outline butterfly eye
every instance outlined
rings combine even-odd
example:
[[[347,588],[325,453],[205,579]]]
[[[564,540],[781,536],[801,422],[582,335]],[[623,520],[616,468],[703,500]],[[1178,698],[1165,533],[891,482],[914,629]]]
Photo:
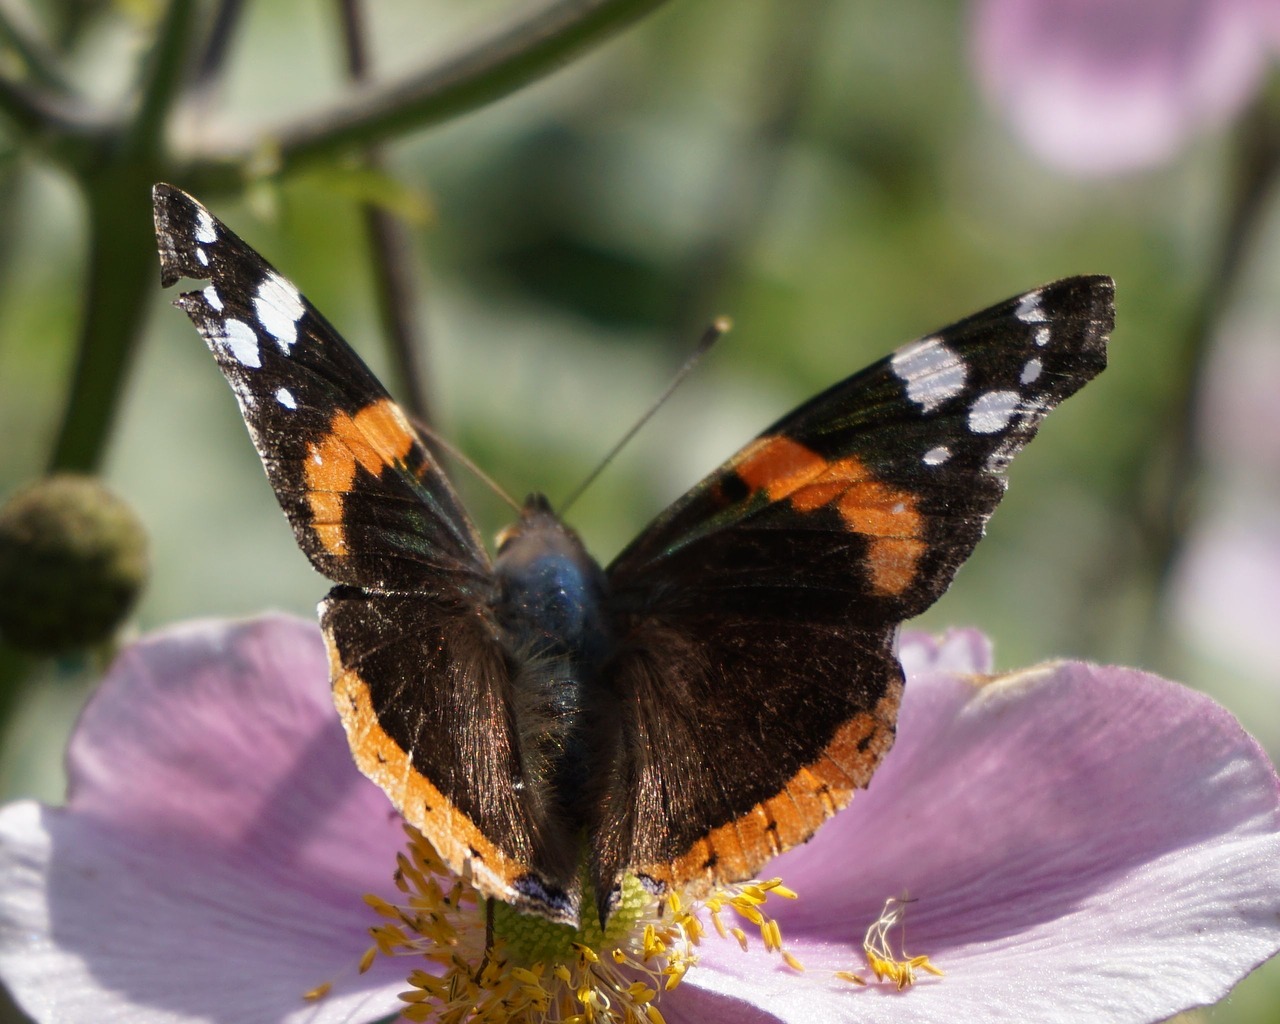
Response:
[[[519,533],[520,523],[512,523],[501,529],[495,536],[495,547],[498,554],[502,554],[505,549]]]

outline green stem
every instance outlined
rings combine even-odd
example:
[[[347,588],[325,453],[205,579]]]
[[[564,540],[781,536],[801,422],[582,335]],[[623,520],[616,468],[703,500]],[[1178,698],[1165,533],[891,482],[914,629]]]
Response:
[[[25,83],[21,83],[0,74],[0,115],[4,116],[12,127],[28,137],[39,134],[69,132],[78,127],[79,120],[71,109],[52,95]]]
[[[270,147],[256,141],[229,155],[197,155],[182,175],[183,181],[203,191],[229,190],[244,180],[244,168],[267,150],[276,156],[276,169],[283,173],[444,121],[505,96],[559,68],[575,56],[615,34],[660,6],[666,0],[555,0],[543,8],[505,26],[424,71],[397,80],[361,88],[331,108],[265,134]]]
[[[30,78],[37,85],[63,95],[71,95],[73,90],[59,69],[57,58],[44,41],[37,38],[35,32],[28,26],[17,24],[11,12],[0,9],[0,52],[9,48],[18,57]]]
[[[98,467],[108,442],[149,299],[157,282],[148,188],[134,171],[87,184],[89,243],[82,321],[71,387],[49,469],[91,472]]]
[[[414,420],[434,427],[421,356],[423,347],[422,332],[415,313],[415,291],[411,271],[414,264],[412,249],[403,226],[390,212],[372,203],[364,203],[362,211],[372,259],[379,320],[388,344],[398,393]],[[379,166],[378,153],[369,156],[371,165]]]
[[[1162,424],[1168,424],[1160,445],[1134,452],[1134,463],[1122,477],[1128,482],[1116,505],[1130,516],[1129,521],[1113,531],[1111,544],[1103,545],[1085,582],[1085,593],[1116,595],[1110,600],[1083,602],[1078,633],[1084,637],[1083,649],[1097,651],[1115,623],[1114,612],[1125,595],[1116,593],[1116,581],[1132,570],[1141,587],[1151,586],[1145,634],[1130,656],[1158,666],[1169,647],[1167,597],[1168,582],[1178,566],[1195,510],[1195,491],[1202,469],[1199,410],[1206,369],[1224,312],[1229,308],[1236,282],[1265,219],[1263,213],[1280,169],[1280,108],[1275,97],[1262,97],[1237,128],[1236,173],[1217,249],[1197,307],[1193,309],[1177,359],[1168,360],[1174,379]]]
[[[140,87],[135,115],[102,150],[100,163],[85,168],[81,180],[87,201],[89,244],[82,322],[71,388],[50,463],[50,470],[95,471],[109,441],[150,294],[156,282],[149,191],[161,162],[166,115],[178,95],[185,71],[194,6],[186,0],[172,0],[163,15]]]
[[[191,79],[193,89],[200,90],[208,88],[222,71],[233,36],[244,14],[245,0],[221,0],[210,20],[210,27],[201,47],[199,55],[191,62],[194,69]]]
[[[1236,177],[1215,264],[1191,319],[1172,396],[1171,427],[1166,444],[1166,458],[1148,464],[1144,531],[1148,539],[1149,561],[1154,570],[1156,593],[1164,595],[1169,578],[1178,565],[1195,508],[1194,493],[1202,468],[1200,408],[1206,369],[1223,316],[1233,298],[1238,278],[1253,247],[1260,227],[1266,222],[1265,209],[1280,171],[1280,105],[1275,96],[1262,98],[1237,127]]]
[[[58,73],[52,57],[13,23],[8,16],[0,14],[0,52],[11,50],[27,70],[27,79],[21,80],[0,74],[0,116],[13,131],[15,140],[34,145],[52,159],[72,168],[92,166],[98,146],[110,128],[108,118],[101,112],[90,109],[80,97],[74,94]]]
[[[386,209],[372,202],[363,202],[361,211],[369,246],[379,320],[391,359],[395,391],[414,420],[433,426],[420,354],[423,348],[421,327],[416,316],[412,247],[403,225]],[[360,0],[338,0],[348,75],[354,83],[369,79],[371,61]],[[363,156],[367,165],[380,171],[385,168],[381,147],[369,146]]]
[[[0,640],[0,739],[3,739],[13,713],[17,707],[30,675],[34,659],[21,653]]]
[[[773,195],[788,146],[805,113],[815,63],[813,57],[830,26],[830,3],[826,0],[794,2],[773,6],[766,36],[769,42],[758,54],[755,74],[748,79],[758,83],[758,93],[749,106],[753,116],[749,135],[744,133],[741,143],[728,151],[716,179],[720,183],[709,209],[711,226],[685,264],[685,282],[676,321],[679,337],[695,336],[718,311],[717,307],[741,257],[756,239]]]
[[[114,129],[106,115],[89,109],[76,98],[53,94],[10,79],[0,74],[0,118],[12,128],[14,140],[40,151],[48,158],[78,175],[100,164],[104,143],[109,143]]]
[[[156,39],[150,51],[139,91],[140,97],[136,112],[123,135],[122,156],[126,159],[149,159],[162,152],[164,131],[169,112],[178,96],[188,71],[192,36],[193,13],[196,5],[186,0],[171,0],[159,24]]]

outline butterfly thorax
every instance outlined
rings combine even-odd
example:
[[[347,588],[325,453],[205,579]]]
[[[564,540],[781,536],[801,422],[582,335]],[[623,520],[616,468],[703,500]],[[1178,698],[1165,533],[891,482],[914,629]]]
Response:
[[[590,782],[590,753],[588,743],[600,696],[600,669],[609,647],[609,635],[603,612],[606,578],[598,563],[587,552],[576,534],[556,517],[544,496],[533,494],[526,501],[519,521],[501,532],[494,568],[499,587],[493,613],[501,630],[512,682],[514,713],[526,778],[542,784],[562,822],[574,831],[585,824],[586,790]]]

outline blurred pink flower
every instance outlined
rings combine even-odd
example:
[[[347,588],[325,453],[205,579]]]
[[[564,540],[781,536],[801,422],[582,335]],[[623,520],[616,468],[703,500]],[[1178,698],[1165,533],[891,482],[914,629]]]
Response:
[[[1247,497],[1250,505],[1254,498],[1270,498],[1273,503],[1280,500],[1280,377],[1280,303],[1269,299],[1245,301],[1242,309],[1219,327],[1200,384],[1198,425],[1207,460],[1234,492],[1239,484],[1251,485],[1255,492]]]
[[[1280,38],[1280,5],[1274,0],[977,0],[973,8],[972,47],[979,80],[990,98],[1004,113],[1027,146],[1043,160],[1063,170],[1088,176],[1150,167],[1174,156],[1195,132],[1224,123],[1238,113],[1260,86]]]
[[[1187,544],[1173,583],[1174,608],[1185,634],[1209,655],[1280,686],[1280,635],[1277,631],[1277,614],[1280,610],[1280,526],[1273,506],[1251,514],[1242,511],[1233,514],[1217,513],[1197,526]],[[1274,704],[1274,690],[1262,696],[1269,709]]]
[[[1228,713],[1201,695],[1140,672],[1063,662],[989,679],[986,641],[961,631],[939,641],[905,637],[902,650],[909,677],[897,744],[867,790],[805,846],[779,858],[775,869],[801,897],[777,913],[787,948],[809,968],[799,975],[772,955],[709,936],[686,980],[660,1003],[667,1022],[935,1022],[1078,1018],[1089,1022],[1154,1021],[1222,997],[1235,981],[1280,948],[1280,792],[1271,764]],[[381,957],[363,977],[345,970],[369,943],[363,892],[386,893],[402,835],[383,795],[355,772],[329,699],[323,646],[315,626],[274,616],[243,624],[198,623],[154,635],[123,653],[83,715],[69,750],[70,794],[64,809],[19,802],[0,810],[0,977],[38,1022],[126,1021],[136,1024],[378,1021],[397,1011],[407,966]],[[906,929],[912,953],[925,953],[947,973],[901,992],[882,986],[855,987],[832,974],[860,968],[862,931],[904,890],[910,892]],[[319,1003],[303,1003],[301,993],[334,976],[335,989]]]
[[[1197,489],[1198,520],[1191,528],[1171,584],[1171,597],[1181,634],[1214,659],[1271,686],[1258,695],[1270,717],[1280,679],[1280,634],[1275,627],[1280,610],[1280,395],[1280,346],[1276,328],[1280,306],[1264,298],[1250,301],[1220,329],[1202,380],[1197,423],[1205,473]]]

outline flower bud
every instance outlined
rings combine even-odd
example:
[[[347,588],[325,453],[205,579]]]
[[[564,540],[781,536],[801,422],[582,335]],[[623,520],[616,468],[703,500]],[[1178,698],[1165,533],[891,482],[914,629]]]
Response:
[[[107,639],[129,613],[148,576],[147,533],[132,508],[93,477],[62,474],[41,479],[16,491],[0,509],[0,636],[15,648],[35,654],[57,655],[95,644]]]

